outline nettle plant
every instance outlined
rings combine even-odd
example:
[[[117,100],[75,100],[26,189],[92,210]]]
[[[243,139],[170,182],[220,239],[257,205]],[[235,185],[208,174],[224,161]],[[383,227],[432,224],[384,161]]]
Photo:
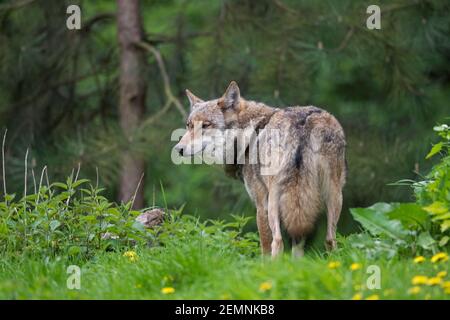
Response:
[[[438,228],[437,232],[440,237],[440,244],[445,245],[449,243],[450,219],[450,126],[444,124],[439,126],[435,126],[434,129],[440,137],[441,141],[434,145],[427,157],[430,158],[438,154],[441,154],[441,160],[432,169],[424,181],[418,183],[414,186],[417,203],[421,205],[425,211],[429,213],[432,221]]]
[[[35,257],[50,259],[61,257],[84,260],[93,257],[96,253],[106,251],[123,251],[132,247],[146,247],[158,250],[170,246],[180,247],[180,243],[192,245],[215,247],[217,252],[226,251],[244,255],[256,255],[258,251],[257,234],[243,231],[250,217],[232,216],[233,220],[229,222],[216,220],[200,221],[197,217],[182,214],[183,207],[178,210],[166,210],[162,224],[147,228],[135,219],[142,211],[132,210],[133,198],[127,203],[117,204],[102,196],[103,189],[92,185],[88,179],[78,179],[78,172],[73,178],[73,173],[64,183],[57,182],[42,184],[45,170],[44,166],[39,184],[33,194],[24,194],[20,199],[14,194],[7,194],[5,183],[3,200],[0,204],[0,253],[18,257],[29,254]]]
[[[425,177],[424,181],[401,180],[393,185],[407,185],[413,188],[417,201],[413,203],[377,203],[368,208],[356,208],[350,209],[353,216],[363,227],[368,232],[353,236],[361,238],[354,244],[367,249],[368,253],[373,255],[386,254],[391,257],[398,253],[414,254],[418,251],[438,251],[449,245],[450,217],[450,127],[444,124],[433,128],[440,135],[441,141],[433,146],[426,158],[428,159],[439,154],[441,155],[441,159]]]
[[[140,212],[131,210],[132,202],[118,205],[109,201],[101,195],[102,189],[94,187],[85,179],[76,180],[70,176],[65,183],[57,182],[47,185],[40,185],[35,193],[16,199],[16,195],[6,194],[0,205],[0,251],[18,254],[29,254],[51,257],[66,255],[73,257],[89,257],[97,250],[111,250],[134,245],[139,242],[145,242],[149,235],[148,231],[134,219]],[[109,233],[115,236],[106,239],[104,235]]]

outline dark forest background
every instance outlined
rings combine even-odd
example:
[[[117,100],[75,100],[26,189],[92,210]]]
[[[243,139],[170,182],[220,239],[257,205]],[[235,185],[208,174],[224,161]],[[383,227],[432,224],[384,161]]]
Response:
[[[409,201],[412,194],[408,188],[387,185],[401,179],[417,179],[434,164],[424,159],[434,139],[431,128],[449,116],[450,104],[450,2],[443,0],[346,1],[238,0],[207,1],[169,0],[71,0],[19,0],[0,2],[0,127],[7,132],[5,150],[7,192],[22,193],[25,185],[24,172],[25,154],[28,167],[27,186],[31,191],[45,165],[51,181],[62,180],[80,167],[80,176],[99,182],[109,199],[126,200],[134,193],[143,171],[144,177],[139,187],[136,207],[154,206],[185,207],[185,211],[207,218],[227,219],[230,213],[255,215],[243,185],[226,177],[220,168],[206,165],[176,166],[171,161],[171,131],[182,127],[189,106],[183,92],[187,88],[205,100],[221,96],[231,79],[237,81],[244,97],[276,106],[315,105],[332,112],[343,125],[347,136],[348,181],[344,191],[344,211],[339,230],[348,233],[355,226],[348,213],[348,207],[367,206],[378,201]],[[381,6],[381,30],[366,29],[367,8],[371,3]],[[77,3],[81,9],[81,30],[68,30],[66,8]]]

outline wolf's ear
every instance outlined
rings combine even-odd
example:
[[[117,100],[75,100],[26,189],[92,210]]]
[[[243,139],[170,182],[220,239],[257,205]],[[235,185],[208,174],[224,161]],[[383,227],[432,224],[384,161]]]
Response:
[[[236,82],[232,81],[229,85],[226,91],[223,96],[223,107],[227,109],[229,108],[233,108],[239,105],[240,99],[240,91],[238,86]]]
[[[192,110],[192,108],[196,103],[203,102],[203,100],[194,95],[194,94],[187,89],[185,91],[190,103],[190,107]]]

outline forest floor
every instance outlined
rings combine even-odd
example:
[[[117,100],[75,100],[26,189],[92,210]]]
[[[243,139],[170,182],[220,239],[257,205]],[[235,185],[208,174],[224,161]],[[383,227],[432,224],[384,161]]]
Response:
[[[67,283],[71,274],[67,272],[68,266],[75,263],[66,258],[48,259],[37,259],[32,256],[3,257],[0,263],[0,299],[450,299],[449,261],[432,262],[429,256],[418,264],[413,258],[367,259],[364,251],[352,248],[346,238],[339,238],[340,249],[330,254],[310,249],[304,258],[293,258],[287,253],[274,260],[254,254],[243,254],[224,244],[220,251],[220,243],[212,246],[197,237],[191,241],[187,239],[172,245],[137,249],[127,252],[102,252],[81,264],[80,289],[69,289]]]

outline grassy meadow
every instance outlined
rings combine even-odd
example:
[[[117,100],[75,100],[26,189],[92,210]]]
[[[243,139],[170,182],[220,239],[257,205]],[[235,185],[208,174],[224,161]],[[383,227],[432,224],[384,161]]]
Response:
[[[340,248],[329,255],[312,250],[304,258],[296,259],[287,254],[273,261],[267,257],[259,257],[255,242],[244,252],[232,244],[238,240],[223,241],[215,240],[216,244],[209,244],[209,238],[215,238],[217,234],[202,234],[202,228],[198,229],[180,242],[170,242],[164,247],[134,249],[131,257],[123,252],[104,252],[85,262],[70,261],[64,258],[45,261],[32,256],[8,257],[0,262],[0,299],[7,299],[450,299],[449,261],[431,262],[431,255],[425,257],[425,261],[418,263],[414,262],[414,257],[368,258],[362,250],[354,249],[348,239],[340,238]],[[67,289],[67,266],[78,263],[81,268],[80,290]],[[379,267],[381,278],[380,289],[368,289],[367,282],[372,273],[367,268],[372,265]]]
[[[0,299],[429,299],[450,300],[450,114],[450,0],[378,0],[375,6],[366,1],[266,0],[115,0],[1,0],[0,5],[0,124],[1,146],[0,209]],[[171,156],[175,143],[171,138],[176,129],[184,128],[190,108],[185,92],[186,88],[205,101],[221,97],[232,80],[238,82],[242,97],[276,107],[316,105],[333,114],[345,130],[348,173],[343,195],[343,208],[338,226],[338,249],[330,253],[324,249],[325,227],[323,217],[307,245],[304,258],[291,257],[289,240],[285,238],[285,253],[276,259],[261,256],[254,207],[241,181],[227,178],[220,166],[196,165],[176,165]],[[155,207],[165,211],[162,223],[147,229],[135,218]],[[368,28],[369,6],[380,9],[380,28]],[[69,28],[68,20],[79,21],[79,28]]]

